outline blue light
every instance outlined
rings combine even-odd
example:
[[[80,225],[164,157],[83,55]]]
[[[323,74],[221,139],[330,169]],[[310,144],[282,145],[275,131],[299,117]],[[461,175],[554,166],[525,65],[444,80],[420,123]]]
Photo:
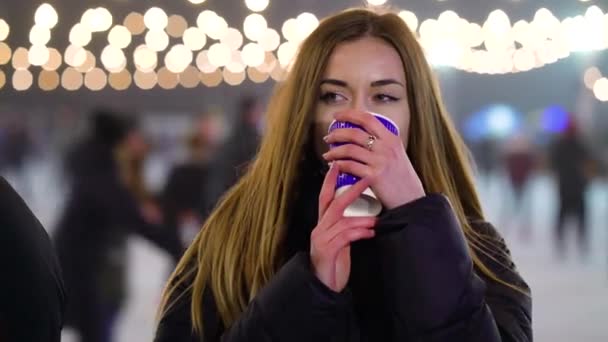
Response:
[[[560,133],[565,131],[568,125],[569,121],[569,115],[565,108],[561,106],[557,105],[553,105],[544,109],[541,116],[541,129],[546,132],[555,133]]]

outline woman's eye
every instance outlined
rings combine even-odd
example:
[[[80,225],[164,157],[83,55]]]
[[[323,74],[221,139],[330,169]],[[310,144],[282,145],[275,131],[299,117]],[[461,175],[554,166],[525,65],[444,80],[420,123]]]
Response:
[[[337,93],[331,92],[326,92],[321,94],[320,99],[322,101],[327,104],[337,103],[338,102],[346,100],[347,99],[343,96]]]
[[[399,100],[399,99],[393,96],[388,95],[384,94],[378,94],[373,97],[378,101],[383,102],[394,102]]]

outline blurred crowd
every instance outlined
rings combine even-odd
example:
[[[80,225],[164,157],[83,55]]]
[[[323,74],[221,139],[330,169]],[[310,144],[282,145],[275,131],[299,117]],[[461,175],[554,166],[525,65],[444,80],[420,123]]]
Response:
[[[180,126],[176,148],[168,148],[166,141],[145,129],[146,115],[119,111],[113,108],[98,108],[84,116],[84,129],[78,131],[73,123],[70,138],[58,139],[58,162],[65,196],[51,227],[47,227],[51,232],[70,296],[66,326],[76,330],[84,342],[111,342],[116,319],[125,302],[127,270],[126,256],[127,240],[130,235],[139,235],[159,247],[175,263],[201,228],[205,219],[223,193],[236,182],[254,156],[264,128],[263,105],[256,97],[242,98],[237,112],[232,118],[218,111],[188,116],[185,125]],[[534,225],[530,218],[530,180],[540,173],[550,173],[555,181],[559,202],[554,224],[554,251],[559,258],[566,254],[566,230],[575,230],[579,252],[584,259],[589,247],[586,192],[591,181],[606,176],[606,156],[588,147],[575,119],[571,118],[565,130],[544,144],[538,144],[532,137],[520,133],[505,139],[486,139],[469,143],[477,165],[480,189],[484,188],[492,174],[501,173],[508,182],[512,200],[502,205],[498,225],[505,235],[514,235],[522,241],[534,240]],[[0,120],[0,174],[8,175],[26,199],[31,190],[27,180],[19,180],[28,162],[43,154],[45,146],[23,119],[13,115]],[[166,166],[158,186],[151,186],[148,176],[154,157],[160,151],[170,151],[162,163]]]

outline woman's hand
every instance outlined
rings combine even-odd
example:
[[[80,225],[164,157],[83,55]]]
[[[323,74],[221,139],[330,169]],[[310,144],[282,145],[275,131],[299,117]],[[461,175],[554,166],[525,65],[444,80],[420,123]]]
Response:
[[[336,292],[342,291],[348,282],[351,267],[350,244],[355,241],[373,237],[375,233],[373,229],[376,223],[376,217],[351,217],[345,218],[343,214],[345,209],[370,185],[368,179],[362,179],[341,195],[334,199],[334,191],[339,170],[336,164],[332,164],[325,178],[319,197],[319,216],[318,223],[311,235],[311,247],[310,252],[312,265],[316,276],[328,287]]]
[[[365,131],[355,128],[335,129],[323,139],[328,143],[346,143],[332,149],[323,155],[325,160],[336,163],[341,171],[363,178],[369,178],[371,188],[383,205],[388,209],[392,209],[425,196],[425,192],[421,181],[416,173],[406,152],[402,138],[393,134],[373,115],[365,112],[353,111],[346,111],[335,114],[336,120],[349,122],[361,126]],[[366,148],[371,134],[376,138],[370,150]]]

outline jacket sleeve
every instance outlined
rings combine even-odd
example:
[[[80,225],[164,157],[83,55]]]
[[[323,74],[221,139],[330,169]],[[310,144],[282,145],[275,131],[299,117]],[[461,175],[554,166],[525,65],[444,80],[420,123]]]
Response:
[[[203,302],[204,342],[279,341],[307,341],[328,340],[337,323],[338,312],[342,311],[349,302],[349,295],[345,293],[335,293],[320,282],[311,270],[309,256],[305,253],[298,253],[282,267],[272,280],[265,286],[249,304],[238,320],[225,329],[221,323],[212,295],[206,293]],[[173,342],[200,341],[200,338],[193,335],[190,314],[191,297],[187,295],[181,298],[159,322],[155,342]]]
[[[378,226],[378,246],[383,287],[391,320],[391,328],[394,341],[412,340],[421,341],[466,341],[473,342],[512,341],[523,342],[532,340],[530,317],[531,313],[531,302],[529,297],[485,277],[475,268],[458,221],[447,198],[439,194],[432,194],[423,198],[387,212],[381,216]],[[509,262],[505,267],[498,267],[499,263],[489,261],[495,259],[481,258],[484,264],[505,281],[526,289],[526,285],[516,272],[502,240],[488,243],[494,250],[491,254]]]

